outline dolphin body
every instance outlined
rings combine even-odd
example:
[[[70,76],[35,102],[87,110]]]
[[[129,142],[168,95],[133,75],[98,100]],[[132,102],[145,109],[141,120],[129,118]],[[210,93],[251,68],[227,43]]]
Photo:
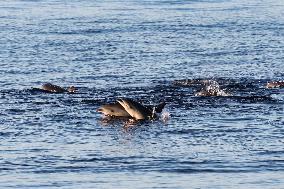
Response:
[[[107,116],[118,117],[131,117],[129,113],[125,110],[123,106],[120,105],[120,103],[117,103],[113,104],[109,104],[103,105],[96,110],[98,112],[102,113]]]
[[[271,81],[266,84],[266,88],[283,88],[284,86],[284,81]]]
[[[52,83],[46,83],[42,85],[42,89],[50,92],[61,93],[66,92],[68,91],[63,88],[59,86],[51,84]]]
[[[127,98],[123,99],[118,99],[117,102],[121,104],[124,108],[131,116],[137,120],[152,119],[157,117],[156,113],[161,113],[165,105],[165,103],[162,103],[155,107],[149,106],[145,106],[131,99]]]
[[[55,85],[50,83],[46,83],[42,85],[41,88],[32,88],[32,90],[37,91],[43,92],[54,93],[63,93],[65,92],[74,93],[76,92],[76,88],[73,86],[71,86],[66,89],[63,88],[57,85]]]
[[[128,98],[123,98],[125,99],[119,99],[118,98],[117,103],[113,104],[104,105],[98,108],[97,111],[103,113],[104,115],[116,117],[131,117],[137,120],[141,120],[154,118],[157,116],[156,113],[161,113],[166,103],[162,103],[156,106],[145,106],[140,103]]]
[[[120,103],[121,107],[122,105],[126,111],[134,118],[138,120],[142,120],[147,119],[153,117],[153,113],[148,108],[137,102],[131,99],[118,99],[117,102]]]

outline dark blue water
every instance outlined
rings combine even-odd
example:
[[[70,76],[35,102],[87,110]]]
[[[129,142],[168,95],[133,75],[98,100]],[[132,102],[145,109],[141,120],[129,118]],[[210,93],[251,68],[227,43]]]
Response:
[[[224,1],[220,0],[164,1],[131,0],[103,1],[12,0],[0,2],[0,142],[0,188],[215,188],[284,188],[284,89],[266,89],[265,85],[269,80],[284,80],[284,2],[280,0]],[[153,121],[146,121],[127,127],[123,120],[114,120],[106,123],[95,110],[101,105],[115,101],[118,97],[130,97],[148,104],[156,104],[164,100],[167,104],[163,115],[171,114],[168,120],[160,119]],[[173,80],[200,78],[214,79],[219,82],[221,87],[233,95],[225,97],[195,97],[194,93],[200,90],[202,86],[190,86],[174,85]],[[31,90],[32,87],[39,87],[45,81],[66,87],[70,85],[78,87],[78,94],[52,94]]]

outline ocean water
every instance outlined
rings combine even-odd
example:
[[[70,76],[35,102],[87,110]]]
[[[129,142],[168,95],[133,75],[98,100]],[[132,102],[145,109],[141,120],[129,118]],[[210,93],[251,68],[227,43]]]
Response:
[[[0,160],[0,188],[188,188],[284,188],[284,89],[265,89],[267,81],[284,80],[284,2],[280,0],[227,0],[152,0],[111,0],[107,1],[77,0],[66,1],[52,0],[5,0],[0,2]],[[101,105],[114,102],[123,97],[133,98],[146,104],[157,104],[164,101],[167,105],[158,120],[144,121],[129,126],[124,120],[115,119],[107,122],[96,110]],[[174,84],[174,80],[191,79],[197,78],[214,80],[233,96],[207,97],[197,97],[193,94],[199,91],[204,87],[199,85],[189,86]],[[78,94],[56,94],[40,92],[31,88],[41,86],[46,81],[65,87],[72,85],[78,87]]]

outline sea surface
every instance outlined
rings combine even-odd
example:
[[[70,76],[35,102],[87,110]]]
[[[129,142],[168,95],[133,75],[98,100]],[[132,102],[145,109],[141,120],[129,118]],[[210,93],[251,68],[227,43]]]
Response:
[[[284,80],[284,0],[104,0],[1,0],[0,5],[0,188],[63,188],[67,189],[90,188],[196,188],[216,189],[221,188],[279,189],[284,187],[284,88],[265,89],[266,82]],[[107,121],[96,109],[104,104],[113,103],[119,98],[125,97],[134,99],[147,105],[163,102],[167,104],[159,118],[131,124],[124,120],[114,119]],[[193,95],[205,87],[201,85],[178,85],[174,81],[184,79],[209,79],[220,84],[221,89],[227,91],[232,96],[198,97]],[[39,88],[47,82],[66,87],[73,85],[78,88],[78,92],[74,94],[63,93],[59,94],[40,92],[31,88]]]

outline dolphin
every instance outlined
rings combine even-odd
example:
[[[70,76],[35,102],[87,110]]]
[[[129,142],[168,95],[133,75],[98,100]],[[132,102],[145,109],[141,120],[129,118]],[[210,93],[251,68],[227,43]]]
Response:
[[[46,83],[42,85],[42,89],[50,92],[60,93],[67,92],[74,93],[76,90],[77,89],[73,86],[71,86],[66,89],[63,88],[59,86],[51,84],[52,83]]]
[[[119,104],[121,103],[116,103],[114,104],[108,104],[100,106],[96,111],[102,113],[107,116],[120,117],[131,117],[129,113],[126,111],[122,105]]]
[[[283,88],[284,86],[284,81],[271,81],[266,84],[266,88]]]
[[[68,93],[74,93],[76,92],[76,88],[73,86],[71,86],[66,89],[63,88],[59,86],[49,83],[46,83],[42,85],[41,88],[42,89],[32,88],[35,89],[45,92],[58,93],[70,92]]]
[[[156,106],[145,106],[140,103],[128,98],[122,98],[124,99],[119,99],[118,98],[117,103],[112,104],[108,104],[100,106],[96,111],[102,113],[107,116],[114,117],[130,117],[134,118],[138,120],[141,120],[149,118],[154,118],[156,117],[156,113],[161,113],[166,104],[163,102],[159,104]]]
[[[131,116],[137,120],[142,120],[146,119],[153,118],[155,117],[155,113],[145,106],[131,99],[126,98],[124,99],[118,99],[117,101]]]

